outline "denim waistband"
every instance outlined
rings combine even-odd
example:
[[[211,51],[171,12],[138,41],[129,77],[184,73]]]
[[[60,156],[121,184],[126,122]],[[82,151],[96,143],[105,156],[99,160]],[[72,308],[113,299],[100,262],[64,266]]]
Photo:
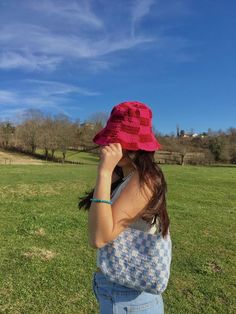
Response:
[[[111,281],[101,272],[95,272],[94,275],[95,279],[96,277],[96,282],[100,284],[110,285],[113,286],[118,284],[116,283]]]
[[[133,293],[140,294],[141,292],[135,289],[121,285],[120,284],[115,282],[111,282],[102,272],[94,272],[93,276],[97,286],[106,288],[107,289],[122,293]]]
[[[102,272],[94,272],[93,275],[93,281],[95,289],[98,293],[104,297],[112,299],[117,301],[118,299],[121,301],[128,296],[134,298],[140,297],[138,298],[144,298],[145,302],[153,302],[153,299],[158,300],[162,300],[162,296],[160,295],[155,295],[147,292],[141,291],[139,291],[135,289],[121,285],[115,282],[112,282],[107,278],[105,276]]]

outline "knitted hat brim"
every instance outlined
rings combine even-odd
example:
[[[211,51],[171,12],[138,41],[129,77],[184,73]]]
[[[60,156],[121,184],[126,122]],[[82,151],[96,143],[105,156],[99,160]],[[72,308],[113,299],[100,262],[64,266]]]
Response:
[[[111,143],[120,143],[123,149],[132,150],[137,151],[135,150],[155,151],[160,149],[161,147],[160,143],[158,142],[153,133],[145,135],[139,136],[139,138],[137,141],[137,135],[132,135],[131,133],[128,137],[126,134],[126,140],[123,139],[121,135],[120,137],[118,131],[116,135],[114,135],[114,129],[112,133],[108,128],[104,127],[99,133],[97,133],[93,139],[93,142],[99,145],[103,146],[107,145]]]

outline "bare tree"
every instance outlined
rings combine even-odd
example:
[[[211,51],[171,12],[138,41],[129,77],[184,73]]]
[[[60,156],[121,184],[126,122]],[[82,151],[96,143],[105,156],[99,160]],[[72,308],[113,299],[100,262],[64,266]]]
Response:
[[[91,126],[91,125],[85,123],[80,127],[78,133],[77,131],[77,136],[79,144],[80,147],[84,149],[90,147],[94,144],[92,140],[95,135],[102,127],[102,126],[98,124],[94,125]]]
[[[48,158],[49,154],[49,150],[51,150],[51,156],[54,157],[54,153],[57,148],[57,136],[56,132],[55,123],[54,119],[50,117],[45,117],[42,122],[39,129],[39,146],[44,149],[45,153],[46,161]]]
[[[180,135],[180,128],[178,123],[176,126],[176,136],[179,137]]]
[[[93,122],[91,123],[96,124],[100,125],[99,124],[103,127],[104,127],[109,117],[109,115],[105,112],[94,112],[96,113],[92,113],[86,120],[88,122]]]
[[[40,126],[42,122],[43,118],[43,112],[37,109],[29,109],[24,112],[23,117],[24,115],[24,122],[20,125],[17,128],[17,136],[19,140],[22,147],[27,150],[34,154],[39,143],[39,134]]]
[[[229,143],[230,147],[229,151],[230,157],[230,162],[234,163],[235,165],[236,163],[236,128],[230,127],[227,131],[228,136],[229,134]]]
[[[67,116],[63,114],[60,114],[55,117],[55,126],[56,130],[57,140],[56,139],[58,149],[61,151],[63,156],[62,160],[64,163],[66,156],[66,155],[68,148],[72,146],[74,144],[75,140],[75,131],[74,124],[71,123]]]
[[[209,149],[214,156],[215,160],[215,161],[219,161],[220,160],[220,156],[222,152],[223,144],[222,140],[221,140],[217,137],[212,137],[211,139],[210,137],[209,144]]]
[[[5,121],[7,122],[1,122],[0,125],[0,146],[5,147],[3,148],[8,148],[10,142],[13,137],[15,130],[15,126],[9,121]]]

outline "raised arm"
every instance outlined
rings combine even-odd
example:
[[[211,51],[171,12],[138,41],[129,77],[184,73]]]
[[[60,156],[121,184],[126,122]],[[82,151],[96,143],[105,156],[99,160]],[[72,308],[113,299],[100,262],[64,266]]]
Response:
[[[112,205],[105,203],[96,203],[92,202],[89,211],[89,242],[92,247],[99,248],[117,237],[140,213],[146,205],[151,194],[147,195],[147,189],[143,194],[140,188],[138,173],[134,173],[127,184],[121,192],[119,196]],[[110,190],[112,178],[112,173],[117,163],[121,157],[121,148],[120,144],[110,144],[112,148],[108,149],[103,149],[100,163],[98,169],[96,184],[93,198],[106,200],[110,200]]]

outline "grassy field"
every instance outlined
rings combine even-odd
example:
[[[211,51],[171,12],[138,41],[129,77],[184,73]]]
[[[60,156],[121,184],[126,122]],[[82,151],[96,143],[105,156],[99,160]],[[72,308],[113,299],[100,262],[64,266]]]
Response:
[[[75,161],[87,164],[97,164],[99,158],[98,156],[94,154],[81,151],[77,151],[77,152],[72,150],[68,150],[66,154],[66,160],[71,161]],[[62,158],[62,152],[60,151],[55,151],[54,156],[58,158]],[[46,153],[43,151],[45,150],[37,148],[36,153],[43,155]]]
[[[45,164],[43,165],[0,165],[0,313],[98,313],[98,305],[92,291],[92,274],[96,267],[96,250],[88,246],[87,223],[87,212],[79,211],[77,207],[78,197],[95,184],[96,165],[73,165]],[[173,244],[173,253],[172,270],[168,288],[164,293],[165,313],[236,313],[236,268],[235,240],[236,220],[236,167],[203,167],[166,165],[162,167],[168,184],[167,200],[171,224],[171,232]]]

